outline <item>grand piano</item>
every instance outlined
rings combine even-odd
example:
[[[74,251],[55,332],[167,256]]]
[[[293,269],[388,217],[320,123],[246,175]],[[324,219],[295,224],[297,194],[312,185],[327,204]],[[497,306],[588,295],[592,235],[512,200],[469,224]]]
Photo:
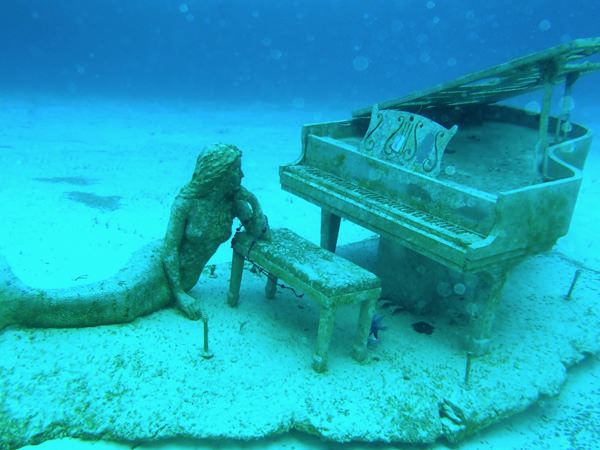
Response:
[[[467,274],[476,274],[486,287],[475,299],[465,338],[468,352],[482,354],[489,350],[493,322],[507,273],[524,258],[548,250],[568,231],[592,137],[588,128],[570,121],[573,104],[572,89],[579,77],[597,70],[600,64],[594,57],[600,50],[600,37],[577,40],[486,69],[431,88],[355,111],[349,120],[305,125],[302,130],[302,153],[297,161],[279,168],[282,188],[321,207],[321,246],[335,252],[341,217],[379,234],[382,242],[401,246],[452,270]],[[510,106],[512,98],[542,90],[536,111]],[[557,90],[560,95],[559,102],[552,102]],[[557,104],[559,111],[553,115],[550,110]]]

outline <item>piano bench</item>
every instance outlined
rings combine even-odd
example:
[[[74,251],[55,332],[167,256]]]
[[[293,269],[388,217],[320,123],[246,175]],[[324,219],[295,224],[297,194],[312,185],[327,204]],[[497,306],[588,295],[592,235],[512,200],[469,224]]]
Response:
[[[312,298],[321,306],[317,340],[317,348],[311,365],[316,372],[326,371],[328,351],[332,332],[334,318],[337,307],[344,304],[360,303],[358,323],[352,355],[357,361],[362,362],[366,359],[368,337],[375,306],[381,292],[381,283],[377,276],[347,260],[306,240],[287,229],[271,229],[269,239],[257,240],[246,232],[237,233],[232,241],[233,255],[228,302],[234,308],[238,303],[244,261],[248,260],[262,268],[268,273],[266,291],[266,296],[271,299],[275,293],[278,279],[296,291]]]

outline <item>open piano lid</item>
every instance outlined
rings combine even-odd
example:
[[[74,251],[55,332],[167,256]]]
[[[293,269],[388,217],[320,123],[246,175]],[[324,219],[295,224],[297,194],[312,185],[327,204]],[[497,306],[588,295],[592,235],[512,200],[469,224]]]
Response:
[[[572,85],[578,77],[600,69],[600,62],[579,61],[600,52],[600,37],[576,40],[513,60],[478,72],[468,74],[452,81],[446,82],[430,88],[412,93],[406,96],[379,103],[379,109],[397,109],[415,112],[447,107],[494,103],[543,88],[548,83],[555,85],[565,82],[567,86]],[[372,106],[353,111],[354,117],[371,115]]]

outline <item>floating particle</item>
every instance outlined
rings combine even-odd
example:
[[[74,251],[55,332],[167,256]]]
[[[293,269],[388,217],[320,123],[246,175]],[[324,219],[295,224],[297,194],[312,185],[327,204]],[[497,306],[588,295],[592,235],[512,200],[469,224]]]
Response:
[[[537,113],[538,113],[541,111],[541,107],[538,101],[530,101],[525,105],[524,109],[530,112]]]
[[[466,312],[472,317],[474,318],[478,316],[479,312],[479,307],[476,303],[472,302],[470,303],[468,303],[465,307]]]
[[[396,33],[401,32],[404,28],[404,23],[398,20],[394,20],[392,23],[392,31]]]
[[[454,293],[457,295],[461,295],[461,296],[465,294],[467,289],[465,284],[461,283],[455,283],[453,287]]]
[[[551,26],[551,22],[549,20],[545,19],[544,19],[540,21],[538,25],[539,30],[543,32],[550,30]]]
[[[575,106],[575,102],[573,97],[571,96],[564,96],[559,100],[560,108],[564,111],[571,111],[573,110]]]
[[[442,281],[437,284],[436,290],[438,294],[442,297],[448,297],[452,292],[452,288],[450,284],[446,282]]]
[[[561,125],[561,128],[562,132],[566,134],[571,132],[573,129],[572,123],[566,122]],[[574,149],[572,145],[570,146],[565,148],[561,147],[561,151],[572,153]]]
[[[356,56],[353,60],[353,68],[357,71],[361,72],[367,69],[369,65],[369,61],[368,57],[359,55],[360,56]]]

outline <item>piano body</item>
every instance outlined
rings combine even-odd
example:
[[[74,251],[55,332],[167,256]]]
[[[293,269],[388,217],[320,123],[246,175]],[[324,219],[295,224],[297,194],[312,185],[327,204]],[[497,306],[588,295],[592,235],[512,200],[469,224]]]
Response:
[[[599,68],[600,63],[588,61],[589,57],[600,52],[600,38],[577,40],[399,98],[355,111],[352,119],[304,126],[302,132],[302,153],[297,161],[279,168],[282,188],[321,207],[321,246],[335,252],[341,217],[379,234],[382,241],[398,244],[460,273],[476,273],[489,287],[478,303],[477,313],[471,316],[466,340],[467,350],[475,354],[485,353],[489,348],[492,324],[508,271],[523,258],[548,250],[568,231],[592,137],[588,128],[570,121],[572,105],[571,89],[578,78]],[[540,111],[536,113],[498,103],[537,90],[543,91]],[[551,116],[552,94],[561,88],[561,112]]]

